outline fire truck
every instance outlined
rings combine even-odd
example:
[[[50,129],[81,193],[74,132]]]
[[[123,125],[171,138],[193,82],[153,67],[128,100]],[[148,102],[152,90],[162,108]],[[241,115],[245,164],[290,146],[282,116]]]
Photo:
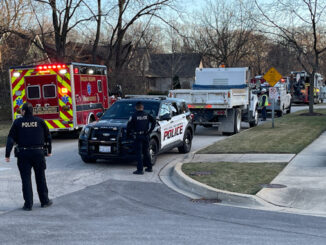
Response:
[[[10,77],[12,110],[12,116],[13,120],[20,116],[20,110],[24,102],[29,102],[33,105],[34,111],[34,115],[43,118],[51,131],[71,131],[80,128],[89,123],[97,120],[97,113],[105,111],[109,106],[108,96],[107,67],[102,65],[96,65],[77,63],[66,63],[64,64],[49,64],[29,66],[24,66],[10,67],[9,73]]]

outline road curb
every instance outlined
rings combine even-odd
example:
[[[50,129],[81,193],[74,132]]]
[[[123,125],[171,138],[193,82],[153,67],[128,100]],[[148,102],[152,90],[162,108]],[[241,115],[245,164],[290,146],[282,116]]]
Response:
[[[252,206],[259,207],[269,207],[274,205],[268,203],[256,196],[252,195],[238,193],[226,191],[218,189],[212,187],[194,180],[182,172],[182,166],[184,163],[180,162],[173,167],[171,174],[171,179],[177,187],[184,190],[197,195],[205,199],[218,199],[222,201],[222,203],[232,205],[239,206],[254,207]]]

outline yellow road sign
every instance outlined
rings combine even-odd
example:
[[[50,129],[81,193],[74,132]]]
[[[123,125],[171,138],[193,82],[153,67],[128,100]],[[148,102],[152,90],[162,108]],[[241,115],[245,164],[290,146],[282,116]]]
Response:
[[[272,66],[264,76],[263,78],[273,87],[282,77],[282,75],[273,67]]]

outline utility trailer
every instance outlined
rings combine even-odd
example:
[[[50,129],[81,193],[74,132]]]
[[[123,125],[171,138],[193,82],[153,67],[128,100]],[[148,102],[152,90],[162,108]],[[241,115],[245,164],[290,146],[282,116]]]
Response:
[[[169,90],[169,96],[175,98],[184,99],[187,103],[190,110],[194,116],[194,124],[209,127],[216,126],[222,133],[238,133],[241,128],[241,122],[244,121],[249,123],[251,127],[258,125],[258,96],[251,91],[249,81],[250,71],[248,67],[243,67],[239,68],[196,68],[196,79],[192,89],[185,89]]]

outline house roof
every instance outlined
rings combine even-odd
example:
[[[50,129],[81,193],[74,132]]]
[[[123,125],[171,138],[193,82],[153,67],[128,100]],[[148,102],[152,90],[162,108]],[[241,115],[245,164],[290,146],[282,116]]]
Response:
[[[147,77],[163,77],[165,78],[174,76],[185,77],[195,77],[195,70],[200,64],[202,58],[200,54],[194,53],[172,53],[170,54],[150,54],[149,68],[146,74]]]

